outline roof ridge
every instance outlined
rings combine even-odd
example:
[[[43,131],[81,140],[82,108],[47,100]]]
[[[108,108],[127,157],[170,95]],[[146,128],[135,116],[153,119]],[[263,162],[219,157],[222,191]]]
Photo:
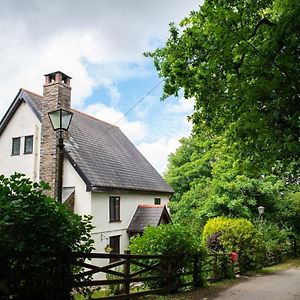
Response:
[[[42,98],[44,97],[34,92],[28,90],[24,88],[21,88],[22,91],[26,92],[39,97]]]
[[[74,108],[71,108],[71,110],[75,111],[81,114],[100,122],[107,124],[111,126],[113,126],[117,128],[119,128],[118,126],[107,122],[99,119],[84,112],[78,110]],[[44,97],[34,92],[28,90],[24,88],[21,88],[21,90],[25,92],[36,96],[40,98],[42,98]]]
[[[161,205],[149,204],[139,204],[138,207],[143,208],[161,208],[165,207],[165,205]]]
[[[81,114],[94,120],[98,122],[104,123],[111,126],[118,128],[120,128],[117,125],[111,124],[105,121],[99,119],[86,113],[73,108],[71,108],[71,110]]]

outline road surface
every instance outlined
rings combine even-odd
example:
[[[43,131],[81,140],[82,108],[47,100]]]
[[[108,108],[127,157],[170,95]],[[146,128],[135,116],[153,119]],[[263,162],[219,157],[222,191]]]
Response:
[[[205,299],[224,300],[292,300],[300,300],[300,269],[290,269],[288,270],[279,272],[275,274],[267,275],[262,277],[258,277],[250,278],[246,281],[240,283],[230,288],[219,293],[217,297],[211,298],[207,298]]]

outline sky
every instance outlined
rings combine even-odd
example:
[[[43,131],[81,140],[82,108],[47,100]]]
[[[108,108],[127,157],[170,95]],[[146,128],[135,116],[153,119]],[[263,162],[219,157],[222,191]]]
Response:
[[[163,86],[150,58],[143,57],[143,53],[163,46],[168,36],[169,22],[178,23],[193,10],[198,10],[201,0],[191,0],[55,0],[0,0],[0,93],[1,97],[0,114],[1,119],[21,87],[42,95],[44,74],[59,70],[72,77],[72,106],[102,120],[118,126],[162,175],[166,169],[168,155],[174,152],[179,145],[180,138],[189,135],[192,126],[187,120],[193,109],[193,100],[181,97],[171,97],[164,101],[160,100]]]

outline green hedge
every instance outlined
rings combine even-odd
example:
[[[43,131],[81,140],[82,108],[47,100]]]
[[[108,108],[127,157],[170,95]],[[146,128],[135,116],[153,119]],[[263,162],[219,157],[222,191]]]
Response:
[[[196,234],[191,231],[190,228],[177,224],[170,224],[166,225],[161,225],[157,227],[149,227],[145,228],[144,235],[133,237],[130,241],[130,250],[132,254],[146,254],[176,256],[172,263],[172,268],[174,268],[174,276],[173,280],[174,290],[176,290],[178,285],[182,284],[182,280],[176,276],[183,271],[191,268],[191,257],[196,254],[202,253],[199,240]],[[146,284],[152,288],[162,287],[167,285],[167,281],[163,279],[162,280],[148,283]],[[166,261],[161,261],[161,266],[166,269],[167,267]]]
[[[261,232],[257,230],[253,224],[248,220],[239,218],[216,217],[218,218],[209,219],[203,229],[202,242],[203,246],[207,248],[207,241],[213,234],[220,233],[219,239],[224,251],[229,253],[233,251],[238,252],[240,268],[242,272],[246,270],[253,269],[261,266],[264,255],[264,245],[263,236]]]
[[[78,251],[91,252],[93,243],[90,233],[92,228],[91,217],[87,216],[82,217],[71,212],[62,204],[44,194],[47,184],[43,183],[34,183],[20,174],[16,174],[8,178],[0,175],[0,299],[37,299],[41,300],[48,299],[70,299],[71,279],[72,273],[67,260],[71,251]]]

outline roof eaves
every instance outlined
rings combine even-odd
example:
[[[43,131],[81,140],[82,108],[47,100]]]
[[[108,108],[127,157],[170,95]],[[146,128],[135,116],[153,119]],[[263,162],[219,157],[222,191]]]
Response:
[[[102,186],[96,185],[92,185],[91,187],[92,191],[97,192],[112,191],[116,192],[117,191],[124,191],[135,192],[139,192],[143,191],[149,193],[157,194],[157,193],[169,195],[171,196],[174,193],[170,191],[154,190],[155,189],[140,188],[130,188],[126,187],[126,188],[119,186],[121,187]]]
[[[92,187],[91,183],[84,173],[75,161],[67,151],[65,150],[64,152],[65,156],[68,160],[70,163],[74,168],[85,183],[87,188],[86,190],[88,191],[92,191]]]
[[[18,93],[14,99],[10,106],[4,115],[0,122],[0,137],[4,130],[15,112],[21,103],[25,99],[21,99],[20,96],[22,92],[22,89],[20,89]]]
[[[164,215],[165,217],[166,215],[167,220],[168,218],[169,223],[172,223],[172,220],[170,215],[165,205],[164,206],[162,213],[158,222],[157,226],[159,225]]]
[[[39,120],[41,122],[42,122],[42,118],[41,114],[37,111],[30,101],[26,101],[23,97],[23,100],[27,103],[34,113]],[[41,98],[43,97],[35,93],[29,91],[23,88],[21,88],[20,91],[21,91],[20,98],[22,98],[22,95],[24,91],[25,93],[35,95],[33,96]]]
[[[30,94],[32,94],[39,97],[43,97],[41,96],[21,88],[17,94],[13,101],[8,109],[0,122],[0,135],[1,135],[12,117],[22,102],[23,101],[28,104],[31,109],[38,119],[41,121],[41,116],[40,114],[35,108],[30,101],[27,101],[23,95],[24,92]]]

